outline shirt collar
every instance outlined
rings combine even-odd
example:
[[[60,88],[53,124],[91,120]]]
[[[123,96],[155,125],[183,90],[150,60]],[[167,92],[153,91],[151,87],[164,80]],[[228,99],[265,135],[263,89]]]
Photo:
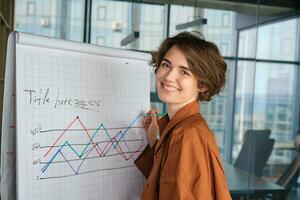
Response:
[[[155,152],[157,152],[157,151],[162,143],[162,142],[170,130],[183,120],[195,114],[199,113],[199,101],[194,101],[192,102],[187,104],[178,110],[172,118],[171,121],[168,116],[168,115],[163,116],[158,122],[160,131],[160,138],[157,143],[155,147]]]

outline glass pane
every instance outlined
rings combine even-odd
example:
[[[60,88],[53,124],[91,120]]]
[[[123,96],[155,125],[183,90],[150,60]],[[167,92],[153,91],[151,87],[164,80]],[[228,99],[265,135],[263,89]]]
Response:
[[[253,120],[253,129],[271,129],[271,138],[275,138],[275,144],[268,160],[268,164],[266,167],[264,176],[270,177],[274,180],[281,174],[280,169],[283,164],[288,164],[292,161],[293,153],[291,150],[276,148],[277,144],[293,141],[294,135],[293,127],[295,122],[295,112],[294,110],[296,106],[295,97],[296,87],[297,65],[285,64],[257,63],[257,69],[256,82],[257,86],[255,92],[254,111],[253,118],[258,120]]]
[[[131,7],[132,9],[131,3],[126,2],[110,1],[96,0],[92,0],[92,4],[91,35],[91,43],[105,46],[116,47],[120,48],[121,46],[120,44],[122,39],[126,37],[131,31],[131,22],[129,21],[131,17]]]
[[[106,46],[120,48],[126,48],[138,50],[146,50],[151,51],[157,49],[163,38],[164,14],[164,6],[158,5],[144,4],[127,2],[115,1],[93,0],[92,9],[91,38],[91,43]],[[124,46],[121,45],[121,41],[134,31],[139,31],[139,38]],[[153,13],[157,13],[154,16]]]
[[[271,63],[267,61],[264,63],[257,63],[257,69],[262,74],[267,74],[263,77],[261,76],[257,78],[262,85],[257,93],[257,98],[261,98],[261,108],[255,106],[255,113],[262,113],[264,108],[263,120],[261,124],[255,124],[255,126],[259,126],[263,128],[267,128],[271,130],[271,138],[276,139],[270,156],[265,167],[263,176],[269,180],[290,189],[285,194],[281,194],[277,199],[299,199],[299,186],[300,180],[297,173],[291,173],[292,171],[287,169],[294,169],[295,157],[299,156],[295,148],[294,141],[295,136],[300,134],[299,130],[300,124],[299,118],[300,106],[299,96],[300,88],[299,64],[294,61],[300,61],[299,43],[300,39],[299,6],[295,6],[300,1],[291,1],[292,3],[285,1],[272,2],[279,7],[276,11],[274,8],[271,12],[260,7],[259,12],[260,14],[258,20],[262,22],[258,30],[257,59],[276,60],[276,62]],[[284,181],[285,185],[282,184]]]
[[[75,0],[71,1],[65,0],[58,1],[52,0],[35,0],[30,1],[24,0],[15,0],[15,30],[19,31],[60,38],[78,41],[83,41],[84,7],[84,1],[80,0]]]
[[[171,36],[176,34],[182,31],[191,31],[194,29],[192,28],[188,28],[184,30],[176,30],[176,25],[179,24],[185,23],[193,20],[194,18],[194,14],[195,10],[193,7],[185,6],[171,5],[170,11],[171,9],[170,16],[170,25],[169,23],[170,34]]]
[[[257,63],[256,72],[255,88],[254,109],[254,113],[253,129],[272,129],[271,137],[275,138],[277,142],[278,141],[283,141],[287,140],[292,139],[292,125],[293,121],[292,117],[293,109],[295,105],[294,98],[296,70],[296,65],[283,64],[261,63]],[[280,158],[284,160],[286,158],[282,157]]]
[[[289,19],[291,20],[286,20],[279,22],[273,23],[259,27],[258,32],[257,56],[258,59],[267,59],[282,60],[286,60],[295,61],[297,58],[296,52],[297,40],[296,41],[297,35],[297,19]]]
[[[297,42],[296,38],[297,26],[297,19],[291,19],[275,23],[273,23],[261,26],[258,29],[258,38],[256,43],[256,28],[252,28],[241,31],[239,35],[239,49],[238,56],[240,57],[251,58],[277,60],[284,60],[295,61],[297,58],[297,53],[296,48]],[[255,44],[257,43],[257,49]],[[254,55],[257,54],[257,56]]]
[[[234,41],[235,23],[236,16],[235,12],[231,11],[221,10],[202,8],[195,8],[186,6],[182,6],[173,5],[171,6],[170,25],[170,34],[173,35],[180,32],[185,31],[197,31],[202,32],[206,40],[213,41],[219,48],[223,56],[232,56],[236,53],[233,48]],[[176,30],[176,25],[192,21],[200,17],[199,16],[207,20],[206,24],[200,26],[196,26],[182,30]]]
[[[238,50],[238,57],[251,58],[255,58],[256,50],[256,28],[251,28],[246,30],[240,31],[239,35],[239,39],[238,45],[239,43]]]
[[[293,118],[294,114],[293,110],[296,105],[295,98],[297,69],[297,65],[285,64],[263,63],[258,62],[255,67],[255,62],[240,61],[238,64],[237,80],[237,84],[235,102],[234,140],[233,153],[233,160],[237,157],[243,143],[246,130],[251,129],[257,130],[260,129],[271,129],[271,138],[274,138],[276,142],[290,141],[293,137],[293,123],[296,123]],[[286,163],[291,160],[291,153],[287,151],[278,153],[278,151],[273,151],[269,159],[269,162],[277,162]]]
[[[255,75],[255,62],[240,61],[238,62],[237,71],[236,90],[234,110],[234,133],[233,144],[232,157],[234,161],[236,159],[241,149],[243,142],[243,138],[246,131],[247,130],[252,128],[253,100],[254,85]]]
[[[141,12],[140,33],[140,40],[139,38],[140,43],[138,48],[136,49],[141,50],[152,51],[158,49],[158,48],[162,41],[164,37],[164,21],[165,7],[160,5],[141,4]]]

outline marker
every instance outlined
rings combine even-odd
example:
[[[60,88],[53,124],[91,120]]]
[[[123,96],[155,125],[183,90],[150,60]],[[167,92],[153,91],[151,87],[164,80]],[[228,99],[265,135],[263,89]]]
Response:
[[[153,115],[156,115],[154,116],[160,117],[165,115],[167,113],[158,113]],[[142,115],[146,117],[150,117],[154,114],[144,114]]]

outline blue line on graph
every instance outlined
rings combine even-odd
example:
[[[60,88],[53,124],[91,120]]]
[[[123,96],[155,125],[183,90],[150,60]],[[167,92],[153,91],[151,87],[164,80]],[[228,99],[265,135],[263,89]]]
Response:
[[[107,130],[103,124],[100,124],[100,125],[93,134],[92,138],[90,138],[90,140],[83,150],[80,154],[72,147],[68,141],[65,141],[61,147],[58,150],[49,160],[43,167],[41,170],[44,173],[49,166],[59,153],[63,154],[62,153],[61,151],[63,147],[67,146],[80,158],[84,155],[86,150],[91,143],[93,139],[96,135],[100,129],[102,127],[108,137],[111,142],[111,144],[105,154],[107,154],[112,148],[110,147],[114,147],[114,149],[116,148],[119,142],[124,136],[127,132],[132,126],[142,115],[143,114],[139,114],[130,124],[124,131],[125,132],[120,131],[116,136],[116,141],[112,141],[112,140]],[[121,137],[117,139],[118,136],[121,135]],[[90,151],[86,154],[88,155],[91,151]],[[69,165],[71,164],[67,161]],[[96,145],[99,147],[97,143]],[[91,149],[92,150],[94,147],[91,148]],[[84,158],[82,162],[85,160]],[[80,167],[82,164],[81,162]],[[73,167],[72,170],[74,171]],[[104,156],[103,154],[102,156]]]

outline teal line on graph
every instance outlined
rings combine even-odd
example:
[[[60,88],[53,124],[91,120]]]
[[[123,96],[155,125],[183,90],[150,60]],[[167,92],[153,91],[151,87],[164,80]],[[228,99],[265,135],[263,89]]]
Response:
[[[102,128],[106,134],[110,141],[109,143],[111,144],[109,148],[104,152],[101,153],[103,154],[99,154],[100,157],[104,156],[108,151],[112,150],[112,146],[115,149],[119,142],[124,136],[127,132],[133,125],[141,116],[143,114],[139,114],[129,125],[124,131],[119,131],[119,132],[116,136],[112,138],[110,136],[108,132],[108,131],[102,123],[93,134],[89,142],[82,151],[81,153],[77,152],[68,141],[65,141],[64,143],[56,152],[44,166],[41,170],[43,172],[45,172],[52,162],[65,146],[68,147],[80,158],[84,155],[88,147],[92,142],[94,138],[100,130]],[[98,145],[94,145],[94,147],[96,148],[95,146],[99,146]],[[55,145],[51,145],[53,146],[49,149],[51,150],[51,148]],[[73,119],[73,121],[71,124],[75,121]],[[113,141],[113,138],[114,138],[115,141]],[[78,116],[77,119],[79,119]],[[57,138],[60,139],[60,138],[61,137]]]

